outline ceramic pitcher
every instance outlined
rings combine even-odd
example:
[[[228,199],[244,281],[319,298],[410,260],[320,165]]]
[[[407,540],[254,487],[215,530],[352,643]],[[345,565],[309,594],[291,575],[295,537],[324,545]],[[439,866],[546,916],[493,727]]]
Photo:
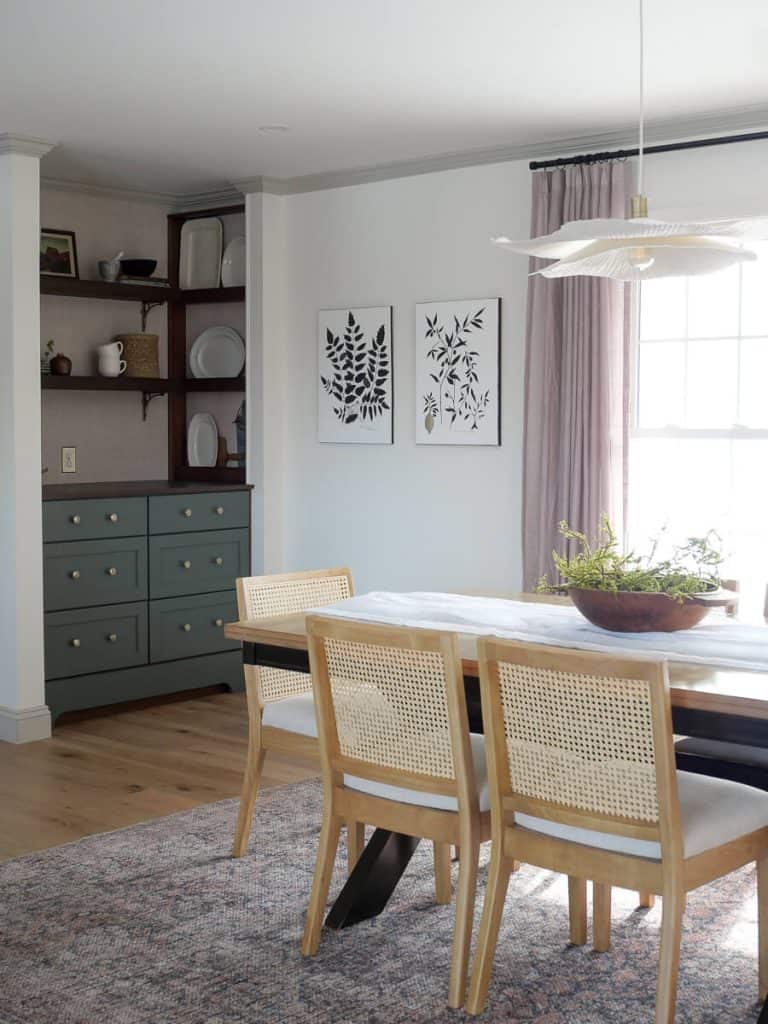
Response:
[[[126,369],[127,364],[125,360],[121,359],[123,348],[122,342],[113,342],[102,345],[98,347],[98,369],[99,375],[107,377],[116,377],[123,373]]]

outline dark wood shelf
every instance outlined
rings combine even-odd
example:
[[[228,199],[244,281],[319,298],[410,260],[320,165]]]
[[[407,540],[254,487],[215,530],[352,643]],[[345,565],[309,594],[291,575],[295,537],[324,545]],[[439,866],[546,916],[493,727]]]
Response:
[[[157,394],[165,394],[174,389],[174,382],[163,378],[147,378],[127,377],[123,376],[112,378],[93,376],[61,376],[44,373],[41,377],[41,385],[42,389],[62,390],[135,391]]]
[[[244,377],[237,377],[235,378],[188,378],[183,381],[181,385],[181,390],[189,392],[245,392],[245,381]]]
[[[152,285],[124,284],[99,280],[80,280],[69,278],[41,275],[40,280],[40,288],[41,294],[98,299],[149,302],[167,302],[173,295],[173,288]]]
[[[245,286],[237,286],[235,287],[223,287],[206,289],[174,290],[174,301],[185,304],[240,302],[245,300]]]
[[[241,484],[245,483],[245,469],[240,467],[194,467],[184,466],[178,468],[175,476],[176,480]]]

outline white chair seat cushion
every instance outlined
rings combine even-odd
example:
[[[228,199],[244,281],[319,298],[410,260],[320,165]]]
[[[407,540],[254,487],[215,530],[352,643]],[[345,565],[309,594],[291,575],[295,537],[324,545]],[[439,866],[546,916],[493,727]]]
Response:
[[[311,692],[267,703],[264,707],[262,715],[262,725],[275,728],[310,737],[317,737],[317,729],[313,696]]]
[[[440,794],[424,792],[356,777],[344,775],[344,784],[349,788],[375,796],[407,804],[444,810],[458,811],[458,802],[456,798]],[[484,736],[471,733],[470,739],[480,811],[489,810],[490,802],[485,754]]]
[[[768,792],[735,782],[678,770],[677,777],[685,857],[689,858],[722,845],[768,825]],[[515,818],[516,824],[530,830],[595,848],[656,860],[661,858],[660,843],[636,839],[569,826],[524,814],[516,813]]]

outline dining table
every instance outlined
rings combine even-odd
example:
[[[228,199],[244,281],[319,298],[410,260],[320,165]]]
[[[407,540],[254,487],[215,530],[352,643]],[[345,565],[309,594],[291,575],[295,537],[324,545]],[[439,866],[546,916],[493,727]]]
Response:
[[[727,668],[668,660],[673,725],[675,733],[768,748],[768,672],[745,668]],[[382,913],[419,843],[420,839],[376,828],[327,916],[326,926],[335,929],[344,928]],[[226,624],[224,632],[228,639],[242,641],[243,663],[310,673],[305,612]],[[470,727],[473,732],[483,732],[477,661],[477,636],[458,632]],[[542,601],[553,600],[539,595],[509,595],[518,601]]]

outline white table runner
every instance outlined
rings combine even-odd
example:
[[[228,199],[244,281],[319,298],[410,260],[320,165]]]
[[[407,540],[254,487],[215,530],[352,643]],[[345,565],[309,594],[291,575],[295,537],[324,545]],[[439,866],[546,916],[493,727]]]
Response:
[[[623,633],[610,632],[591,625],[573,606],[525,602],[442,593],[422,592],[402,593],[372,592],[320,608],[312,609],[315,613],[388,624],[452,631],[465,634],[490,635],[511,639],[609,653],[618,651],[651,657],[665,657],[672,661],[704,664],[717,667],[768,671],[768,626],[739,624],[713,612],[710,617],[691,629],[677,632]]]

